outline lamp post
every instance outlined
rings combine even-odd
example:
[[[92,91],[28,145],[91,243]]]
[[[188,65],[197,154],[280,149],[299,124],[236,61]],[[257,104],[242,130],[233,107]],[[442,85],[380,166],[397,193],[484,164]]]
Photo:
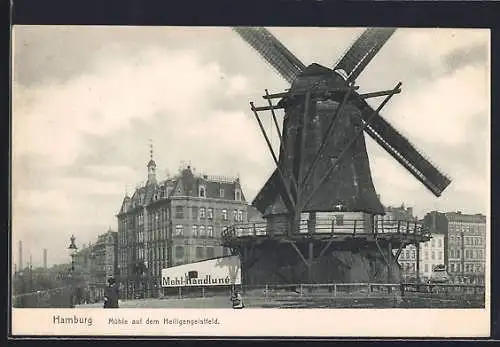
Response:
[[[73,234],[70,239],[70,244],[68,248],[71,258],[70,280],[71,291],[70,298],[70,307],[74,308],[75,302],[74,298],[75,294],[74,278],[75,262],[75,258],[77,254],[78,247],[77,247],[75,242],[76,238]]]

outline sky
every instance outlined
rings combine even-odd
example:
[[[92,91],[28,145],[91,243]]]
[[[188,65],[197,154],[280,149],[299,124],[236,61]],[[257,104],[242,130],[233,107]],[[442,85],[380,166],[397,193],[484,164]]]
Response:
[[[150,139],[153,144],[159,179],[175,173],[188,162],[199,173],[240,177],[247,200],[251,202],[274,169],[274,163],[249,106],[250,101],[263,106],[264,88],[271,93],[283,91],[290,86],[230,28],[173,27],[15,26],[13,32],[12,63],[12,263],[19,263],[18,242],[22,240],[24,266],[31,253],[34,266],[42,265],[42,249],[47,248],[49,265],[68,261],[67,245],[73,233],[78,246],[95,242],[98,234],[117,228],[116,216],[126,191],[130,192],[146,179]],[[489,214],[490,118],[490,33],[482,29],[408,29],[398,29],[357,80],[361,92],[391,89],[401,80],[403,89],[383,109],[382,116],[404,135],[453,181],[438,199],[365,134],[374,184],[383,204],[388,206],[411,205],[419,218],[431,210]],[[268,28],[272,33],[306,65],[315,62],[332,68],[364,28]],[[270,117],[263,120],[274,146],[279,146]],[[375,107],[382,101],[375,97],[368,102]]]

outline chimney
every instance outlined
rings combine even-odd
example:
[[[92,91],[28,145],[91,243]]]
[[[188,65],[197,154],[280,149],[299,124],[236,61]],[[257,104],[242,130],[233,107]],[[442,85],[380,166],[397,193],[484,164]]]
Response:
[[[23,262],[22,245],[22,241],[19,241],[19,268],[21,272],[23,269]]]
[[[43,262],[44,270],[47,270],[47,249],[43,249]]]

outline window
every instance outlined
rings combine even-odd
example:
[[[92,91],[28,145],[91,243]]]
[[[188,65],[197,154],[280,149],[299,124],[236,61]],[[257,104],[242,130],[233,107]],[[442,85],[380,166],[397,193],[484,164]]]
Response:
[[[207,211],[207,215],[208,219],[213,219],[213,208],[208,208]]]
[[[238,219],[241,223],[243,220],[243,211],[239,210],[238,211]]]
[[[454,249],[450,249],[449,252],[449,256],[450,258],[454,258],[455,256],[455,251]]]
[[[429,269],[428,264],[424,264],[424,272],[428,272]]]
[[[223,188],[220,188],[219,193],[219,197],[224,198],[225,193]]]
[[[203,247],[196,247],[196,257],[199,258],[203,258],[204,256]]]
[[[199,237],[205,237],[205,227],[204,225],[200,225],[199,228]]]
[[[213,232],[213,226],[208,226],[207,229],[207,237],[212,238],[214,237]]]
[[[476,272],[482,272],[482,268],[481,264],[476,264]]]
[[[435,258],[435,251],[432,251],[431,254],[431,259],[434,260]]]
[[[431,240],[431,247],[435,247],[435,240],[433,237]]]
[[[228,214],[227,209],[223,209],[222,212],[222,219],[227,221],[228,219]]]
[[[206,216],[205,212],[205,208],[203,207],[202,206],[199,210],[200,214],[200,218],[205,218]]]
[[[199,189],[199,197],[205,197],[206,193],[205,195],[205,188],[204,186],[200,186]]]
[[[176,246],[175,248],[175,252],[176,258],[184,258],[184,247],[180,246]]]
[[[455,252],[457,252],[456,255],[457,258],[461,258],[461,250],[459,249]]]
[[[235,209],[234,212],[234,220],[237,221],[238,220],[237,218],[238,214],[237,216],[238,210]]]
[[[176,206],[175,211],[176,211],[175,213],[176,219],[183,219],[184,217],[184,210],[183,206]]]
[[[406,257],[406,259],[409,259],[410,257],[410,251],[408,250],[405,251]]]
[[[424,255],[424,259],[427,260],[429,260],[429,255],[428,251],[425,251]]]
[[[178,237],[182,237],[183,235],[183,225],[176,225],[175,230],[175,236]]]
[[[241,199],[241,192],[237,189],[235,192],[235,200],[240,201]]]
[[[192,219],[196,219],[194,220],[198,219],[198,207],[193,206],[192,209]]]
[[[416,250],[412,250],[411,253],[411,258],[414,259],[416,258]]]
[[[442,247],[442,239],[438,239],[437,242],[438,247]]]
[[[344,222],[343,215],[336,215],[335,218],[335,224],[340,226],[344,225]]]
[[[193,237],[197,237],[199,236],[198,233],[198,227],[197,225],[193,225],[192,228],[192,235]]]
[[[438,260],[442,260],[442,255],[443,257],[442,251],[438,251]]]
[[[207,247],[206,250],[206,254],[207,258],[214,258],[214,248],[212,247]]]

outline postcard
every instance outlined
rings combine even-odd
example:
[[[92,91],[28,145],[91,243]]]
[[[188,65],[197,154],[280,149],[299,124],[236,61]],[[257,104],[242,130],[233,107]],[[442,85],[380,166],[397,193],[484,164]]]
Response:
[[[204,27],[48,26],[14,26],[12,45],[12,214],[11,277],[12,335],[17,336],[243,336],[478,337],[490,335],[490,31],[483,29],[426,28]]]

